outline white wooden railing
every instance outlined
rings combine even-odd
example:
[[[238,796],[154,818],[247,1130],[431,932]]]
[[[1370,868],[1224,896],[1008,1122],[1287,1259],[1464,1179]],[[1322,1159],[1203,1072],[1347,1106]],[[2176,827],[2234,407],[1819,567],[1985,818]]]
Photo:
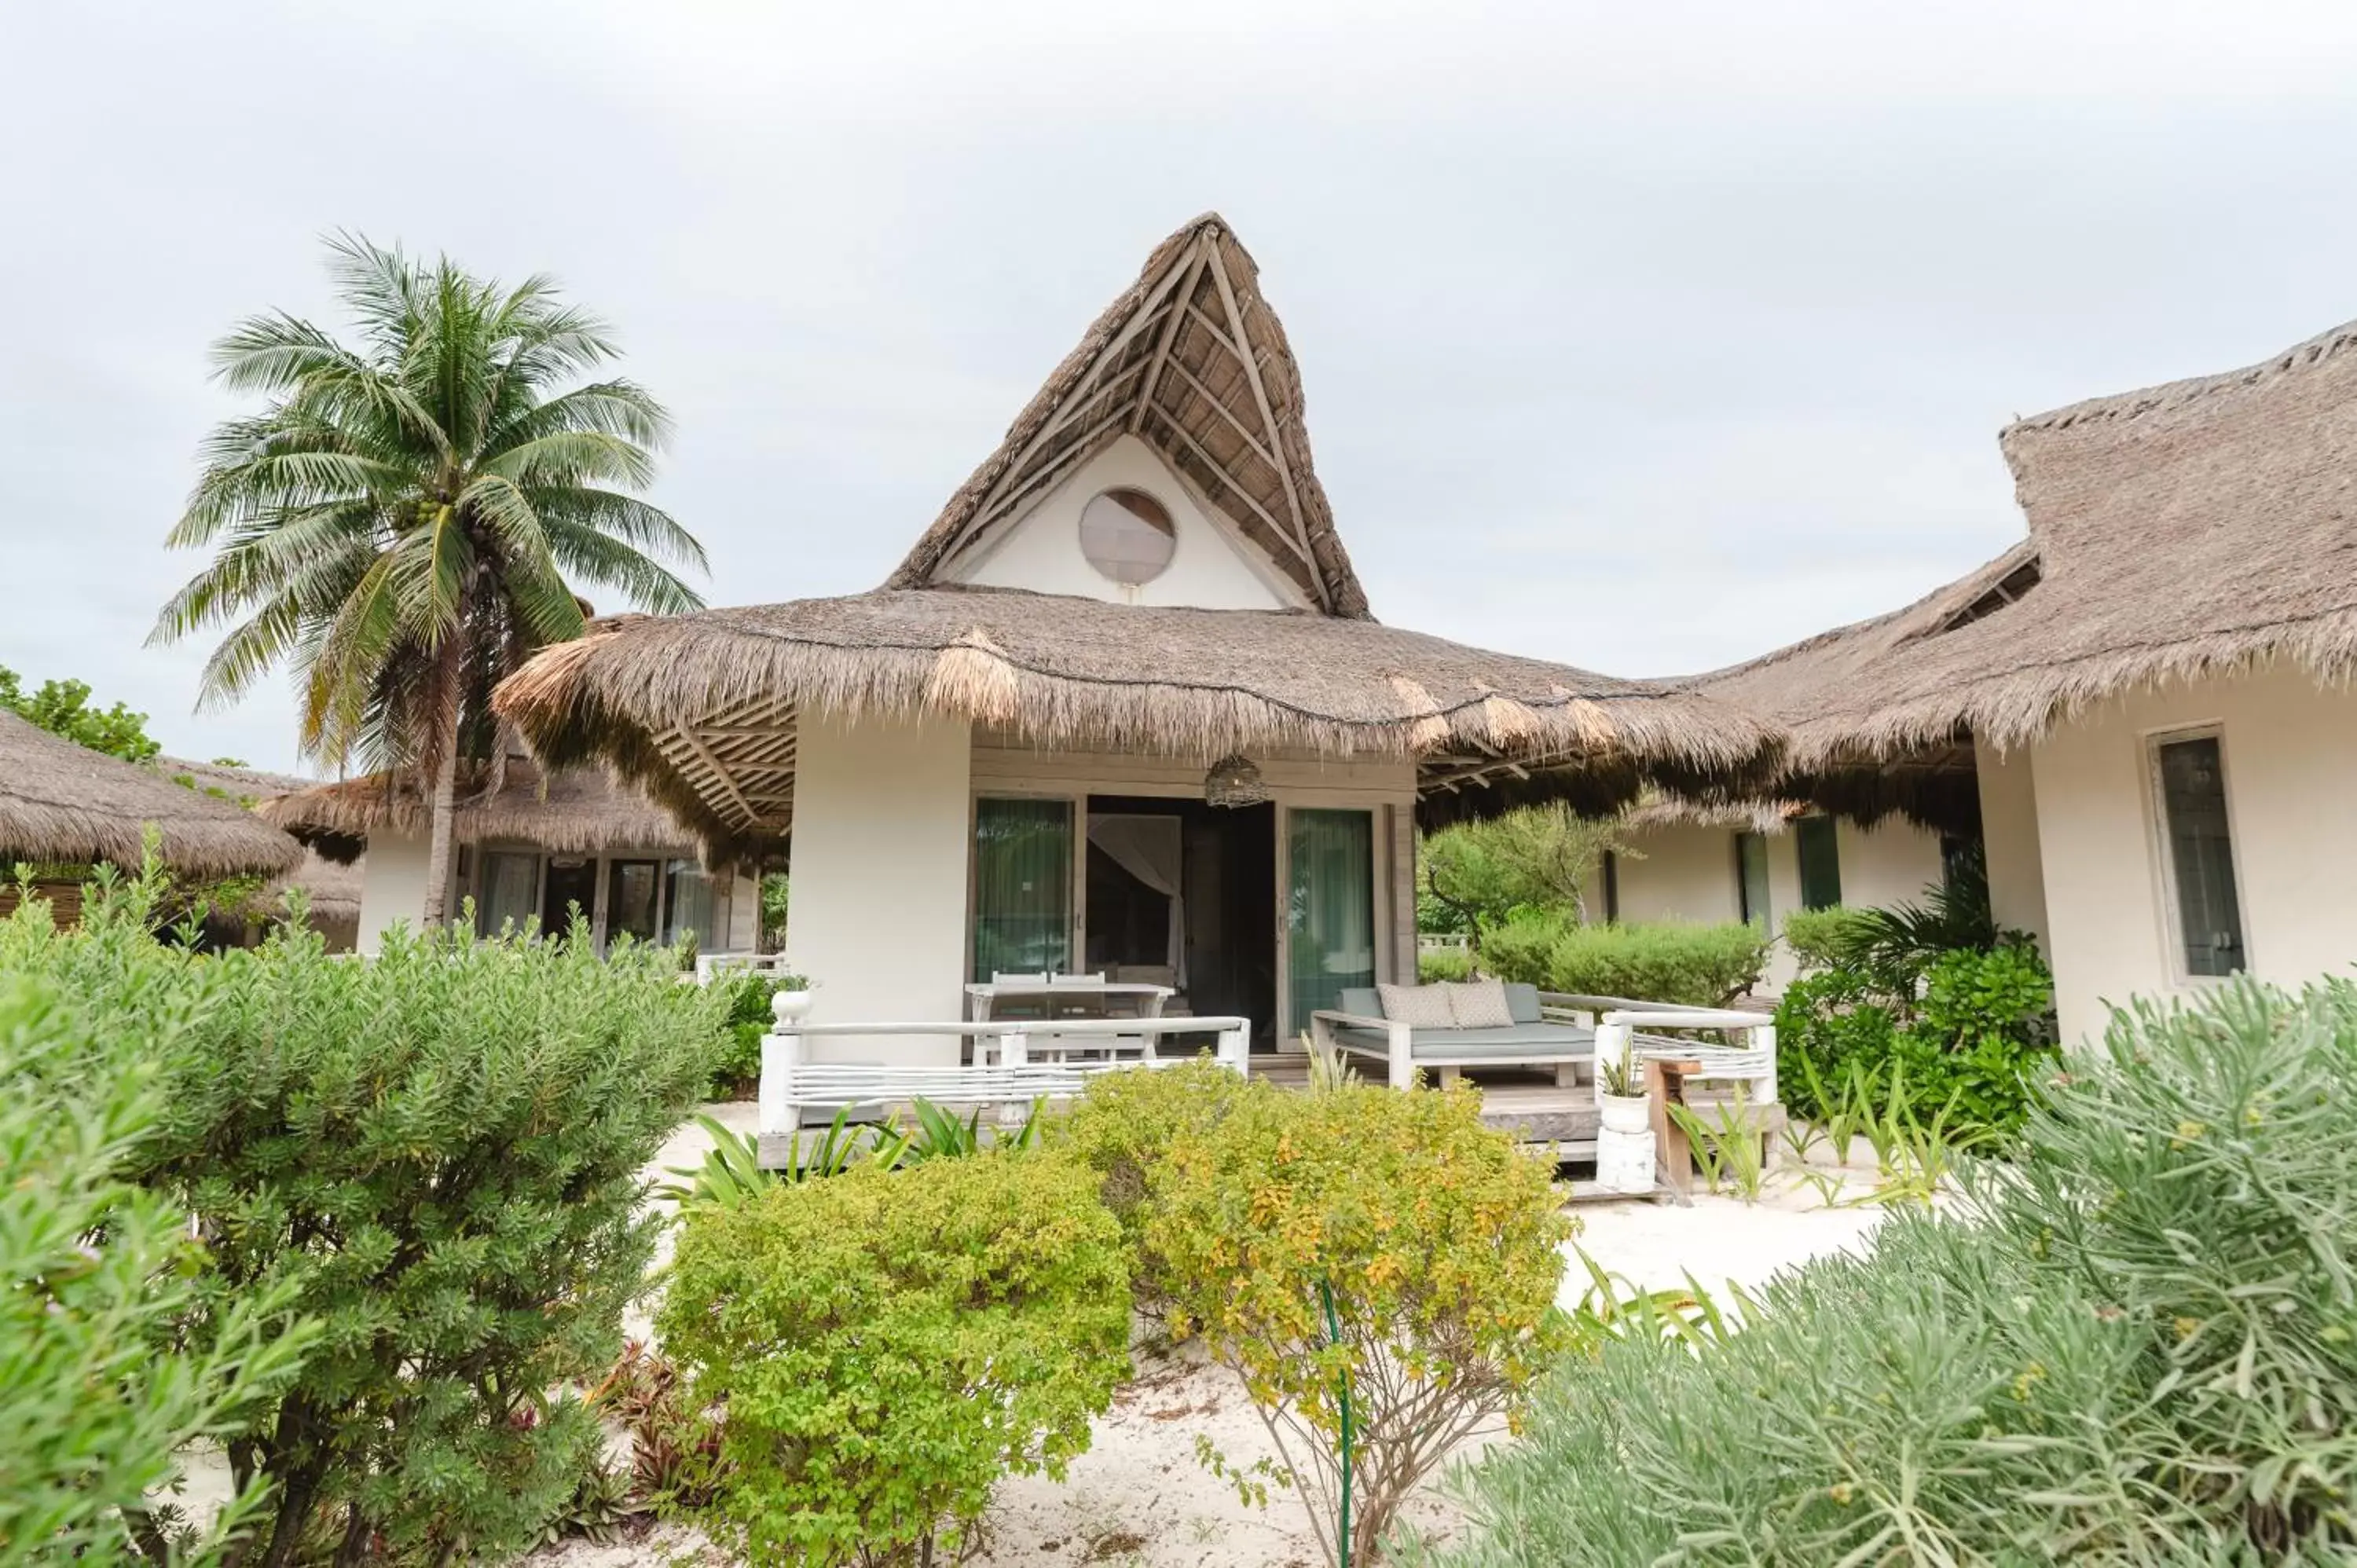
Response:
[[[1157,1044],[1171,1035],[1217,1034],[1216,1060],[1240,1074],[1248,1072],[1250,1023],[1242,1016],[817,1024],[781,1017],[763,1043],[758,1129],[766,1138],[797,1132],[803,1110],[871,1104],[900,1104],[920,1097],[942,1104],[994,1105],[1013,1112],[1042,1098],[1065,1100],[1082,1092],[1090,1078],[1119,1067],[1168,1067],[1189,1057],[1160,1054]],[[915,1036],[973,1042],[973,1063],[892,1064],[812,1061],[808,1051],[812,1041]]]
[[[1546,1003],[1592,1015],[1595,1023],[1597,1059],[1606,1062],[1627,1055],[1631,1060],[1694,1060],[1704,1064],[1696,1078],[1747,1081],[1753,1103],[1770,1104],[1778,1101],[1776,1029],[1770,1015],[1727,1009],[1693,1007],[1629,999],[1544,993]],[[1707,1029],[1730,1031],[1744,1037],[1744,1045],[1732,1046],[1663,1037],[1639,1030]]]

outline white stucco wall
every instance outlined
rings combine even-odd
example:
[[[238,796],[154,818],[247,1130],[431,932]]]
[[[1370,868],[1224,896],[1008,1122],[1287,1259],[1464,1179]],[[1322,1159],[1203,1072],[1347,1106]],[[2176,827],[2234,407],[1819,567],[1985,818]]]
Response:
[[[1992,914],[2000,928],[2030,931],[2050,950],[2033,769],[2027,751],[2001,754],[1987,746],[1975,746],[1975,764]]]
[[[362,865],[361,904],[356,950],[366,955],[379,951],[383,932],[395,922],[404,922],[414,932],[420,925],[425,903],[429,845],[425,836],[381,832],[371,834]]]
[[[1885,908],[1902,903],[1920,903],[1943,875],[1937,835],[1893,815],[1885,818],[1871,829],[1862,829],[1846,821],[1837,822],[1837,843],[1843,905],[1854,908]]]
[[[1299,607],[1304,601],[1271,570],[1256,563],[1251,547],[1211,516],[1188,487],[1147,444],[1134,436],[1123,435],[1057,486],[1031,512],[979,553],[952,562],[948,574],[959,581],[1153,606],[1262,609]],[[1082,553],[1078,521],[1088,500],[1115,486],[1141,489],[1162,502],[1172,516],[1177,542],[1170,564],[1154,580],[1131,590],[1098,574]]]
[[[2101,1030],[2108,1004],[2136,994],[2184,994],[2205,982],[2180,979],[2163,899],[2167,897],[2146,752],[2153,734],[2212,725],[2220,730],[2247,954],[2255,973],[2290,985],[2357,963],[2357,696],[2345,690],[2320,691],[2304,672],[2278,668],[2249,676],[2134,694],[2081,715],[2030,748],[2050,947],[2063,1036],[2076,1041]]]
[[[1710,923],[1732,921],[1739,918],[1739,903],[1732,832],[1723,828],[1674,824],[1634,836],[1618,862],[1618,917],[1624,922],[1678,920]],[[1772,871],[1779,857],[1790,861],[1792,850],[1781,836],[1770,841],[1771,908],[1777,904]],[[1602,917],[1600,885],[1590,900],[1590,918]]]
[[[813,1023],[962,1019],[972,746],[966,724],[935,719],[850,721],[806,711],[799,726],[787,950],[791,966],[816,983]],[[813,1040],[813,1058],[881,1062],[956,1062],[955,1040],[856,1038],[832,1045]]]

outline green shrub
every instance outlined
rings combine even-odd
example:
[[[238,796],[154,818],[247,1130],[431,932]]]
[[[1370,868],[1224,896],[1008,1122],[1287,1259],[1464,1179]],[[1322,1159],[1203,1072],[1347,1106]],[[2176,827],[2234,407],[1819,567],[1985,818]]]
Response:
[[[823,1563],[957,1561],[1001,1476],[1043,1472],[1060,1479],[1127,1372],[1128,1283],[1118,1225],[1095,1200],[1087,1173],[1067,1155],[1039,1151],[989,1153],[899,1173],[866,1164],[823,1181],[777,1184],[748,1206],[696,1208],[685,1221],[658,1325],[665,1348],[688,1374],[698,1406],[725,1403],[718,1520],[754,1561]]]
[[[1894,1213],[1862,1258],[1826,1257],[1767,1285],[1746,1329],[1700,1350],[1606,1341],[1567,1362],[1541,1400],[1526,1444],[1495,1451],[1467,1487],[1484,1532],[1441,1560],[1468,1568],[1560,1563],[1807,1565],[1839,1563],[2241,1564],[2347,1562],[2357,1549],[2357,1312],[2347,1262],[2349,1215],[2357,1212],[2356,985],[2336,980],[2295,997],[2242,980],[2175,1014],[2147,1006],[2124,1016],[2029,1118],[2016,1162],[1975,1174],[1955,1214]]]
[[[1151,1176],[1145,1249],[1169,1294],[1173,1332],[1201,1336],[1213,1357],[1240,1373],[1304,1500],[1329,1561],[1336,1559],[1342,1396],[1348,1391],[1356,1497],[1348,1554],[1353,1564],[1377,1563],[1400,1507],[1433,1466],[1469,1432],[1518,1411],[1527,1387],[1551,1358],[1551,1313],[1572,1226],[1562,1212],[1550,1165],[1480,1125],[1478,1095],[1469,1090],[1405,1093],[1359,1085],[1300,1095],[1253,1083],[1215,1122],[1179,1129]]]
[[[373,961],[331,960],[307,932],[277,933],[262,948],[204,957],[153,941],[138,890],[93,899],[80,932],[59,934],[24,912],[0,924],[0,975],[42,974],[97,1037],[152,1036],[160,1112],[126,1174],[193,1217],[203,1245],[188,1344],[212,1355],[257,1294],[285,1285],[323,1337],[272,1413],[224,1445],[241,1485],[264,1476],[275,1488],[255,1561],[271,1565],[375,1541],[403,1559],[516,1551],[570,1500],[598,1434],[587,1412],[550,1393],[612,1360],[623,1306],[640,1292],[660,1221],[640,1211],[640,1171],[708,1080],[721,999],[677,982],[666,952],[623,943],[605,961],[580,943],[515,942],[392,933]]]
[[[1836,1108],[1826,1101],[1862,1098],[1877,1115],[1889,1111],[1894,1081],[1919,1122],[1947,1108],[1957,1129],[2008,1138],[2021,1127],[2039,1079],[2046,1076],[2057,1054],[2051,1021],[2052,979],[2037,950],[2027,943],[2007,942],[1986,951],[1953,950],[1932,961],[1913,998],[1889,995],[1871,968],[1848,962],[1794,981],[1777,1010],[1781,1094],[1792,1113],[1820,1122]]]
[[[1865,910],[1837,905],[1817,909],[1797,909],[1784,916],[1780,936],[1803,972],[1826,970],[1845,961],[1866,938]]]
[[[0,1564],[122,1561],[144,1552],[161,1563],[169,1520],[149,1512],[146,1498],[176,1483],[188,1444],[237,1433],[293,1376],[316,1326],[288,1322],[292,1290],[283,1283],[225,1305],[202,1347],[182,1345],[180,1336],[203,1304],[192,1274],[202,1254],[188,1238],[186,1214],[167,1198],[123,1181],[162,1108],[149,1029],[97,1039],[67,1015],[51,986],[21,979],[0,983],[0,1367],[7,1419],[0,1423]],[[180,1562],[217,1562],[228,1537],[264,1499],[250,1482],[200,1540],[182,1543]],[[161,1030],[175,1023],[167,1013],[152,1021]]]
[[[1151,1305],[1161,1297],[1159,1281],[1140,1249],[1147,1208],[1149,1176],[1182,1133],[1196,1133],[1222,1119],[1248,1090],[1247,1079],[1206,1058],[1171,1067],[1112,1072],[1092,1077],[1082,1096],[1050,1130],[1053,1143],[1069,1150],[1097,1176],[1100,1200],[1117,1220],[1132,1251],[1132,1276],[1142,1302]]]
[[[1473,955],[1469,949],[1439,948],[1420,950],[1418,954],[1418,983],[1428,984],[1442,982],[1463,982],[1472,977]]]
[[[1501,978],[1533,983],[1552,991],[1709,1006],[1721,1005],[1752,989],[1764,971],[1768,940],[1757,928],[1741,922],[1712,925],[1678,922],[1581,925],[1564,914],[1524,911],[1489,933],[1481,947],[1482,967]]]
[[[1504,980],[1552,988],[1551,969],[1555,947],[1577,921],[1568,912],[1524,909],[1484,933],[1479,949],[1480,967],[1489,973]]]

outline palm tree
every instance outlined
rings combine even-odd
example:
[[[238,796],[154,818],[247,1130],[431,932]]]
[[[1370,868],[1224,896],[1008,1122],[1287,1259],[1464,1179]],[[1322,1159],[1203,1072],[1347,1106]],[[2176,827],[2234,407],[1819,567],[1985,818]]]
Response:
[[[489,690],[535,648],[582,635],[587,610],[572,585],[611,589],[656,614],[694,609],[702,600],[662,563],[706,566],[701,545],[669,515],[629,492],[645,487],[671,425],[666,411],[640,387],[619,378],[574,384],[618,353],[606,323],[560,298],[551,279],[537,274],[512,288],[468,274],[445,257],[429,265],[348,234],[328,240],[330,277],[360,328],[356,347],[284,312],[249,317],[213,347],[216,379],[230,389],[270,397],[263,413],[221,424],[202,447],[203,470],[169,544],[216,547],[215,558],[162,609],[151,644],[234,622],[202,672],[202,705],[236,700],[283,660],[301,677],[303,751],[341,769],[358,751],[368,767],[431,785],[432,833],[424,920],[443,922],[459,757],[505,755],[488,702]]]

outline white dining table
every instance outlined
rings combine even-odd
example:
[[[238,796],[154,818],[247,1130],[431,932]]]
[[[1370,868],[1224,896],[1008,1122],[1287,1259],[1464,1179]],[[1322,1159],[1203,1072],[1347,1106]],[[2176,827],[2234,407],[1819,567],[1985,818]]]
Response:
[[[1177,993],[1173,987],[1141,982],[1075,982],[1002,981],[970,983],[964,988],[971,1022],[988,1022],[999,1000],[1044,998],[1060,1002],[1082,1001],[1106,1003],[1116,997],[1137,999],[1136,1017],[1160,1018],[1165,1002]]]

